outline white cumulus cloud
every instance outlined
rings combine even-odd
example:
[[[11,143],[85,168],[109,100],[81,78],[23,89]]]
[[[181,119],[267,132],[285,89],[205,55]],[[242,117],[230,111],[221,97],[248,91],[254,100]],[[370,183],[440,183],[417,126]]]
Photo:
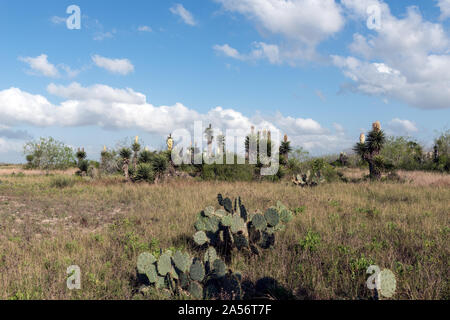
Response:
[[[42,54],[38,56],[33,58],[34,57],[19,57],[19,60],[28,64],[32,72],[39,75],[43,75],[43,76],[56,78],[60,75],[58,70],[57,67],[48,61],[48,57],[46,54]]]
[[[118,73],[116,74],[126,75],[134,71],[134,65],[127,59],[114,59],[103,57],[99,55],[94,55],[92,58],[93,62],[99,67],[107,70],[108,71],[112,73]]]
[[[312,59],[316,56],[315,49],[318,44],[324,40],[342,30],[345,22],[341,8],[335,0],[324,0],[320,1],[308,0],[214,0],[222,5],[223,9],[230,12],[236,12],[243,15],[254,23],[256,28],[264,36],[268,35],[279,36],[283,37],[287,41],[282,46],[279,44],[267,44],[260,42],[260,55],[266,58],[272,63],[279,63],[284,60],[293,65],[297,59]],[[259,53],[254,51],[249,56],[256,55]]]
[[[366,36],[358,33],[354,34],[354,39],[350,47],[354,55],[346,57],[338,56],[332,56],[333,61],[353,83],[349,87],[355,91],[372,95],[377,95],[385,99],[394,99],[418,108],[429,109],[438,109],[449,108],[450,94],[450,73],[442,70],[450,70],[450,57],[449,53],[450,39],[441,24],[426,21],[416,7],[408,7],[406,13],[401,19],[392,15],[387,4],[377,0],[343,0],[342,4],[357,16],[361,21],[365,23],[367,16],[365,9],[367,5],[378,5],[381,9],[381,29],[372,31],[376,33]]]
[[[439,6],[441,13],[440,19],[443,20],[450,18],[450,0],[438,0],[438,4],[437,5]]]
[[[308,118],[297,118],[276,113],[275,115],[259,115],[248,117],[238,111],[229,108],[215,107],[205,113],[200,113],[179,103],[169,106],[156,106],[148,102],[146,96],[129,88],[125,89],[119,89],[99,84],[88,87],[84,87],[77,83],[73,83],[67,86],[50,84],[47,89],[50,94],[64,99],[60,104],[53,104],[46,97],[29,93],[18,88],[12,88],[0,91],[0,125],[7,126],[29,125],[39,127],[69,127],[92,126],[111,129],[138,129],[153,134],[164,136],[178,129],[185,129],[192,131],[195,121],[201,120],[204,125],[210,124],[224,132],[228,129],[235,130],[238,135],[244,136],[250,131],[251,125],[261,130],[268,129],[282,137],[286,132],[295,144],[317,152],[327,152],[349,146],[349,142],[340,132],[334,133],[323,127],[315,120]]]
[[[391,120],[388,124],[387,128],[389,133],[393,134],[402,135],[406,134],[407,135],[417,132],[418,132],[418,127],[417,129],[416,124],[409,120],[404,120],[397,118]]]

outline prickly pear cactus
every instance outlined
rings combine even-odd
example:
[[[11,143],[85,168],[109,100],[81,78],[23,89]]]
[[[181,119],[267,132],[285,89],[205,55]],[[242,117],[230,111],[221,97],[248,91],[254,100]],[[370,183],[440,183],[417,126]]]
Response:
[[[194,236],[194,241],[197,245],[202,246],[207,243],[216,249],[217,254],[223,257],[228,264],[231,260],[231,254],[234,249],[249,252],[254,254],[259,252],[256,247],[269,248],[273,246],[275,237],[273,234],[284,229],[284,224],[290,222],[293,217],[292,212],[279,201],[276,207],[269,208],[264,214],[256,213],[249,213],[242,201],[239,197],[233,201],[229,198],[224,198],[220,193],[217,198],[221,209],[216,209],[210,205],[199,213],[195,225],[197,232]]]
[[[233,299],[241,299],[240,288],[241,277],[236,283],[237,277],[234,277],[235,273],[228,269],[226,265],[221,259],[217,257],[217,253],[213,247],[209,247],[205,254],[203,261],[196,258],[192,258],[187,252],[177,251],[173,254],[169,251],[165,251],[157,260],[152,254],[146,252],[141,254],[137,260],[137,270],[138,278],[142,285],[141,292],[148,292],[148,288],[152,286],[157,289],[164,289],[164,292],[168,292],[172,295],[186,294],[195,299],[203,299],[204,297],[218,299],[221,292],[230,292],[230,284],[238,294],[230,295]],[[230,283],[230,279],[234,279],[234,283]]]
[[[313,173],[312,174],[310,170],[308,170],[306,174],[301,175],[299,174],[293,177],[292,182],[294,185],[304,187],[314,187],[325,182],[325,180],[321,174],[320,171]]]

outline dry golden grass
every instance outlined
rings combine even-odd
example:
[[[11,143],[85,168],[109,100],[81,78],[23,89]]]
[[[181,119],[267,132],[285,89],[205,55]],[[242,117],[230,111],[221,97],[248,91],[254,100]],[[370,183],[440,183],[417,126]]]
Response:
[[[15,165],[13,166],[0,166],[0,176],[10,175],[14,174],[35,175],[33,176],[45,175],[46,173],[45,171],[41,170],[29,170],[22,168],[24,167],[19,165]],[[55,170],[51,172],[52,174],[67,175],[74,175],[77,170],[77,169],[73,168],[72,169],[64,170]]]
[[[448,174],[435,172],[413,171],[398,170],[397,173],[401,179],[405,181],[405,183],[417,186],[437,186],[450,187],[450,175]],[[360,179],[369,174],[369,171],[357,168],[353,168],[349,169],[344,169],[345,176],[351,179]]]
[[[54,176],[0,176],[0,299],[138,299],[135,273],[136,259],[141,252],[169,247],[184,248],[195,254],[190,238],[194,232],[193,224],[198,212],[206,206],[215,205],[218,192],[230,197],[241,196],[248,210],[263,210],[280,200],[292,209],[304,208],[278,237],[275,248],[267,251],[261,256],[248,258],[238,254],[233,257],[232,268],[241,271],[246,280],[254,281],[267,276],[276,279],[283,289],[273,295],[278,298],[315,299],[369,299],[374,294],[365,287],[367,267],[372,264],[392,270],[397,278],[396,299],[449,299],[448,263],[449,259],[449,210],[450,188],[440,181],[448,181],[448,176],[437,176],[426,173],[413,173],[409,176],[415,181],[429,181],[423,184],[369,183],[343,183],[325,184],[313,189],[295,187],[286,182],[278,183],[238,183],[175,181],[162,185],[130,184],[124,183],[121,178],[108,178],[93,181],[88,178],[66,177],[74,181],[65,187],[54,187]],[[72,292],[66,288],[66,268],[74,264],[80,266],[82,274],[82,290]]]

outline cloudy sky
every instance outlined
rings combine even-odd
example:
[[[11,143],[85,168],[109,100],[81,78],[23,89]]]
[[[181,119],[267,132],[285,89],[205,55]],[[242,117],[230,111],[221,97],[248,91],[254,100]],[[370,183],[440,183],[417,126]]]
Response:
[[[96,158],[104,145],[111,147],[124,138],[139,135],[148,147],[157,149],[163,146],[167,135],[177,129],[192,129],[195,120],[200,120],[224,131],[230,129],[249,130],[251,125],[276,129],[289,135],[295,145],[302,146],[315,155],[342,151],[352,147],[361,132],[370,128],[372,122],[380,120],[388,134],[410,136],[429,146],[437,132],[450,128],[450,0],[403,1],[359,0],[226,0],[124,1],[2,0],[0,7],[0,162],[23,162],[22,147],[27,140],[51,136],[74,147],[85,147],[91,158]],[[75,3],[81,10],[81,29],[68,29],[66,21],[70,15],[65,10]]]

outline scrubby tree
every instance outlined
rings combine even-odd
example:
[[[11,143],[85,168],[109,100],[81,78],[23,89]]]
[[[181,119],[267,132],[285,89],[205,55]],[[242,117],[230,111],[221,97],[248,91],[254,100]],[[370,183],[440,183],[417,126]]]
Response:
[[[384,145],[386,140],[385,133],[381,130],[381,126],[379,120],[373,124],[373,128],[369,133],[366,138],[363,133],[360,137],[360,142],[355,145],[354,150],[361,158],[369,164],[370,178],[376,180],[380,180],[383,167],[383,159],[380,153]]]
[[[435,165],[435,169],[442,171],[450,171],[450,130],[443,133],[435,140],[435,144],[434,148],[435,152],[434,158]]]
[[[423,162],[423,149],[421,145],[415,141],[405,137],[388,137],[380,154],[384,158],[385,163],[395,168],[410,170],[420,169]]]
[[[50,171],[48,170],[59,169],[63,170],[76,165],[73,149],[66,145],[62,142],[58,141],[51,137],[46,138],[42,138],[38,141],[33,141],[27,142],[24,146],[24,153],[26,157],[30,168],[40,169]]]

